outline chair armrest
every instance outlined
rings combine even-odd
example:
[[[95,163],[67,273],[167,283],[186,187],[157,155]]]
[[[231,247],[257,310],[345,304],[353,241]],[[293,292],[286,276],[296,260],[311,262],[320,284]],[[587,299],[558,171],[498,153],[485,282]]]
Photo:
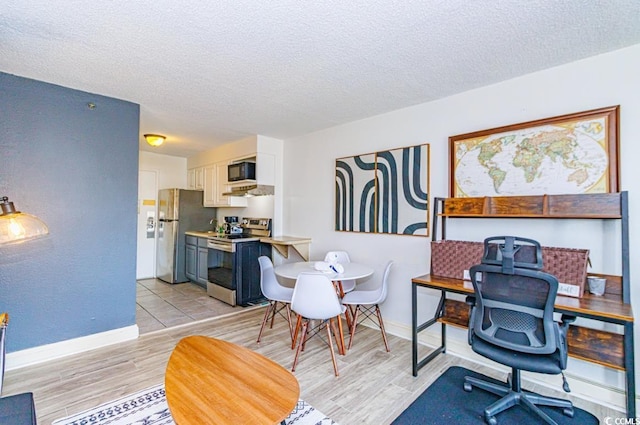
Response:
[[[566,336],[568,327],[572,323],[576,320],[576,316],[564,314],[562,314],[561,317],[560,325],[560,329],[563,335]]]
[[[472,344],[474,329],[473,325],[474,323],[476,297],[472,295],[470,295],[465,298],[465,303],[469,306],[470,310],[468,326],[468,344],[470,345]]]
[[[571,323],[572,323],[576,320],[576,316],[562,314],[561,318],[560,323],[558,323],[559,332],[558,339],[558,347],[560,350],[560,366],[563,371],[566,368],[567,364],[568,349],[567,336],[568,329]]]

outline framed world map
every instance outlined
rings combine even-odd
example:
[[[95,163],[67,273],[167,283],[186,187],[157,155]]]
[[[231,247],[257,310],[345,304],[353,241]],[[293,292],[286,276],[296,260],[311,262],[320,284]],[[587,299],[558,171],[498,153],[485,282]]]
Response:
[[[449,137],[450,163],[450,197],[507,196],[557,194],[607,193],[619,191],[618,148],[618,126],[619,106],[609,107],[512,125]]]

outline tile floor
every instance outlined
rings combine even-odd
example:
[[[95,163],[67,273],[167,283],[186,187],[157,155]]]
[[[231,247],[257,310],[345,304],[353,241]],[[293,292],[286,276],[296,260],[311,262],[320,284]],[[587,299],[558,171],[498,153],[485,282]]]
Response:
[[[137,280],[137,298],[136,321],[139,328],[139,333],[143,334],[163,329],[240,311],[245,308],[238,306],[234,307],[208,296],[205,289],[191,282],[175,284],[170,284],[154,278]]]

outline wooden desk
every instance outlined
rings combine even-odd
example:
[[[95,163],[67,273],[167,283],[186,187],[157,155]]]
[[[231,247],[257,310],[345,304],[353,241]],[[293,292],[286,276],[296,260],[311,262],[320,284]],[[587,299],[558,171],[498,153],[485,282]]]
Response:
[[[594,296],[587,293],[581,298],[557,296],[555,306],[556,312],[624,326],[621,334],[570,325],[568,335],[568,347],[570,356],[619,370],[624,371],[626,376],[626,404],[628,417],[635,418],[635,382],[634,363],[633,318],[631,305],[622,302],[619,295]],[[446,351],[446,324],[467,328],[469,317],[469,307],[465,302],[447,298],[447,293],[454,293],[466,295],[473,294],[472,284],[459,279],[446,278],[428,275],[424,275],[412,279],[412,355],[413,376],[417,376],[418,370],[438,355]],[[419,325],[417,321],[417,288],[427,288],[439,290],[441,294],[440,301],[433,318]],[[418,333],[437,323],[441,323],[441,345],[422,359],[418,359]],[[607,278],[615,279],[614,275]]]
[[[181,340],[175,348],[169,360],[166,371],[165,386],[167,402],[174,420],[178,425],[225,424],[234,424],[244,423],[272,425],[283,421],[295,407],[299,397],[299,385],[294,375],[275,362],[251,350],[225,341],[203,336],[190,336]]]

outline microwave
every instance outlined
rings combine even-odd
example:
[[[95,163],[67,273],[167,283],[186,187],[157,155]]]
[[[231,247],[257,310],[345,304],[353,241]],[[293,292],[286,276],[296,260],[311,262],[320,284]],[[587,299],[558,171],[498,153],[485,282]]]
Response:
[[[243,161],[244,162],[233,163],[228,165],[228,181],[231,182],[246,180],[255,180],[255,162]]]

